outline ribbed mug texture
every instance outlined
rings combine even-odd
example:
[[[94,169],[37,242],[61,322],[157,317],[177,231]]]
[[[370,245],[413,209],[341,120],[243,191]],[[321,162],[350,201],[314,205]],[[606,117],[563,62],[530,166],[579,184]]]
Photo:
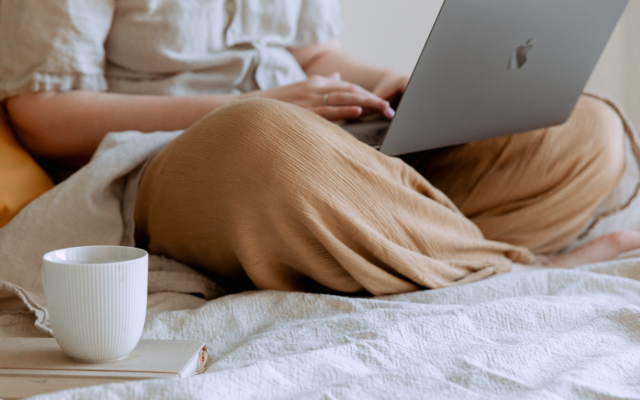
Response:
[[[127,355],[134,349],[140,338],[145,321],[147,301],[148,255],[143,250],[132,248],[128,254],[126,248],[120,248],[131,257],[122,261],[93,263],[89,262],[70,262],[46,255],[43,260],[42,277],[44,290],[51,323],[55,338],[64,352],[76,360],[88,362],[102,362],[117,359]],[[58,250],[59,254],[64,251],[81,249],[85,252],[105,252],[118,246],[91,246],[93,247]]]

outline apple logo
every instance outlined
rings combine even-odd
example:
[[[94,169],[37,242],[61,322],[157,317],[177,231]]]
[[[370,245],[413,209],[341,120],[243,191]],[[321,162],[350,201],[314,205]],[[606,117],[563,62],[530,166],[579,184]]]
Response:
[[[532,50],[533,46],[532,42],[534,38],[532,38],[527,41],[525,45],[519,46],[510,57],[508,66],[509,70],[516,70],[521,68],[527,61],[527,57],[528,53]]]

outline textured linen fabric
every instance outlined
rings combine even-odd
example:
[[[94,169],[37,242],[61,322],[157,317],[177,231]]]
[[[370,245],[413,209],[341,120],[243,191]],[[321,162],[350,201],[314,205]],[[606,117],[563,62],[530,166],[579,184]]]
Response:
[[[619,114],[628,134],[626,138],[626,168],[622,178],[612,193],[598,206],[587,227],[564,251],[568,251],[606,234],[622,230],[640,231],[640,140],[637,132],[624,110],[613,99],[601,97]]]
[[[549,270],[503,274],[470,285],[371,299],[269,291],[249,292],[217,299],[192,310],[148,313],[142,337],[149,339],[204,340],[210,353],[210,363],[206,373],[192,378],[130,382],[70,390],[36,397],[40,400],[87,399],[103,400],[130,399],[455,399],[543,399],[588,400],[640,398],[640,342],[638,338],[640,315],[640,260],[636,259],[589,266],[574,270]]]
[[[403,293],[423,287],[438,288],[473,282],[510,269],[512,262],[529,263],[534,260],[530,250],[544,253],[564,248],[585,228],[598,205],[613,191],[625,168],[624,126],[617,112],[601,100],[583,96],[568,122],[558,127],[498,138],[405,158],[409,163],[381,154],[314,113],[286,103],[261,99],[236,102],[212,112],[164,148],[150,163],[142,178],[136,205],[136,228],[140,243],[154,254],[161,254],[235,283],[250,280],[257,288],[279,290],[358,292],[364,290],[377,295]],[[438,182],[434,186],[419,173],[423,169]]]
[[[324,42],[339,35],[342,25],[338,0],[88,0],[0,0],[0,100],[24,92],[49,90],[66,91],[74,89],[123,93],[175,95],[238,93],[284,85],[304,80],[306,76],[286,47],[299,47]]]
[[[595,97],[583,96],[578,102],[569,120],[564,124],[527,133],[474,142],[457,147],[440,149],[402,157],[432,184],[445,193],[474,224],[478,226],[487,238],[528,248],[538,254],[552,253],[565,248],[586,228],[602,202],[612,191],[624,172],[626,154],[623,120],[615,107]]]
[[[121,132],[107,135],[94,155],[90,163],[63,182],[36,199],[28,205],[0,230],[0,299],[16,295],[36,317],[35,324],[39,329],[51,333],[40,274],[43,254],[56,249],[90,245],[113,245],[134,246],[133,211],[141,170],[146,161],[181,132],[159,132],[151,134],[144,134],[137,132]],[[191,268],[169,259],[156,255],[149,255],[149,293],[164,292],[200,293],[204,298],[211,299],[224,293],[219,286]]]

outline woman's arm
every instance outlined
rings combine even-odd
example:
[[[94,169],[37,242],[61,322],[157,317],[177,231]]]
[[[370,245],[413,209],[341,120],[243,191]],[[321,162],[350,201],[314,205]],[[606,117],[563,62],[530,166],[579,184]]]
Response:
[[[318,75],[329,76],[338,71],[344,79],[313,76],[306,81],[282,87],[236,95],[210,95],[178,97],[147,95],[136,95],[74,91],[62,93],[52,92],[22,94],[8,99],[7,109],[18,138],[26,149],[38,159],[75,160],[82,164],[88,160],[107,133],[129,130],[148,132],[185,129],[213,110],[234,100],[253,97],[270,98],[292,103],[311,110],[330,120],[358,118],[365,111],[374,111],[391,117],[393,112],[385,99],[391,99],[403,90],[409,77],[391,71],[367,66],[355,60],[343,52],[338,41],[334,40],[324,44],[290,50],[308,75]],[[326,94],[332,94],[328,103]]]
[[[340,73],[342,79],[356,84],[384,99],[393,100],[404,92],[410,76],[395,71],[369,66],[357,60],[344,52],[338,38],[325,43],[301,48],[290,48],[289,50],[308,75],[315,75],[328,76],[336,72]]]
[[[315,76],[306,81],[282,87],[236,95],[211,95],[179,97],[146,95],[136,95],[74,91],[62,93],[50,92],[21,94],[7,100],[7,109],[18,138],[29,152],[37,158],[70,161],[81,164],[88,160],[107,133],[129,130],[147,132],[185,129],[213,110],[234,100],[255,97],[271,98],[295,104],[308,109],[330,120],[357,118],[363,113],[363,109],[384,113],[390,104],[356,85],[338,79]],[[325,97],[331,93],[331,104],[326,104]]]
[[[178,130],[186,128],[214,109],[235,99],[235,96],[201,96],[179,97],[141,95],[127,95],[78,91],[62,93],[54,92],[29,93],[10,98],[7,102],[7,109],[19,140],[27,150],[37,158],[52,159],[89,159],[104,136],[110,132],[133,130],[145,132]]]

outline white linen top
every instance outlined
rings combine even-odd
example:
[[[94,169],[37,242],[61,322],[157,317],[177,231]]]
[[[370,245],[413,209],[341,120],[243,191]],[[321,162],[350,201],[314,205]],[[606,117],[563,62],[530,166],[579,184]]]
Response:
[[[23,92],[54,90],[60,91],[81,90],[139,94],[178,95],[219,94],[235,94],[294,83],[306,79],[306,75],[286,47],[301,47],[324,42],[339,35],[342,27],[338,0],[0,0],[0,101]]]

